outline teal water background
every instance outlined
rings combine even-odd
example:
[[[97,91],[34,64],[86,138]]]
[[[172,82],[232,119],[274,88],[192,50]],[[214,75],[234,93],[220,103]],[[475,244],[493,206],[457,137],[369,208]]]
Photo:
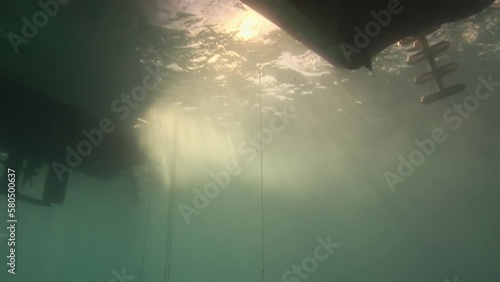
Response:
[[[411,78],[426,71],[424,65],[410,67],[404,62],[407,53],[395,45],[374,58],[374,70],[348,71],[334,68],[285,33],[259,21],[260,33],[249,40],[230,28],[227,19],[233,17],[245,23],[246,10],[230,1],[135,4],[134,9],[103,1],[69,1],[16,55],[5,35],[20,28],[22,17],[40,10],[35,2],[2,3],[1,78],[21,83],[97,118],[110,117],[119,122],[109,104],[141,82],[147,66],[160,66],[169,75],[123,123],[131,128],[141,116],[152,129],[139,134],[152,161],[163,164],[162,184],[153,183],[143,164],[134,167],[140,194],[138,203],[123,176],[103,180],[76,172],[70,175],[65,205],[48,208],[17,202],[17,230],[16,275],[7,274],[7,238],[0,237],[1,281],[92,282],[122,281],[124,272],[129,276],[123,281],[219,282],[262,282],[262,264],[265,281],[388,282],[498,281],[500,239],[499,178],[498,92],[499,86],[466,117],[447,112],[473,94],[483,78],[499,81],[499,9],[490,9],[472,18],[444,26],[431,40],[448,39],[453,46],[439,62],[456,61],[460,68],[446,78],[449,83],[465,82],[467,91],[429,106],[419,104],[420,96],[433,92],[432,85],[416,86]],[[419,148],[414,141],[428,139],[439,129],[447,136],[403,181],[391,186],[387,179],[388,171],[397,175],[401,156],[407,160]],[[198,192],[215,180],[211,175],[230,175],[215,197],[200,199]],[[335,250],[316,266],[310,261],[321,241],[335,242]],[[315,270],[303,277],[285,272],[304,263]],[[1,196],[0,227],[6,223],[5,196]]]

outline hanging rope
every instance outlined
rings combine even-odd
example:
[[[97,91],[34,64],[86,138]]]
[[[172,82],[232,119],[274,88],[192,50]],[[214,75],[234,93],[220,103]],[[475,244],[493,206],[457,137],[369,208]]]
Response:
[[[266,281],[265,280],[264,265],[265,256],[264,247],[264,192],[263,169],[263,149],[262,132],[263,128],[262,123],[263,125],[262,116],[263,112],[262,111],[262,66],[259,66],[259,84],[260,92],[259,96],[260,102],[260,144],[261,149],[260,152],[260,156],[261,162],[260,167],[261,189],[261,256],[262,254],[261,260],[261,264],[262,282]]]
[[[172,243],[172,236],[173,216],[172,218],[173,210],[174,197],[176,178],[175,180],[176,174],[176,159],[177,127],[177,119],[175,119],[174,124],[174,135],[173,142],[171,171],[170,179],[170,183],[168,191],[169,192],[167,196],[169,197],[168,207],[167,224],[167,236],[166,259],[166,265],[164,275],[164,282],[170,281],[171,254],[172,246],[171,241]]]
[[[149,228],[150,217],[151,209],[151,202],[153,189],[151,186],[150,189],[148,204],[148,208],[146,224],[144,237],[143,248],[142,260],[141,264],[140,281],[142,282],[143,280],[143,272],[145,260],[146,246]]]
[[[168,204],[167,227],[167,235],[166,260],[166,265],[164,273],[164,281],[170,281],[171,250],[172,230],[172,213],[174,198],[174,194],[176,171],[176,153],[177,131],[177,118],[174,122],[174,135],[173,142],[171,171],[170,180],[170,184],[168,190],[168,195],[169,200]],[[151,208],[151,202],[153,190],[152,187],[150,190],[148,204],[148,209],[145,232],[143,245],[142,264],[140,275],[140,281],[143,282],[143,273],[145,261],[145,257],[147,240],[149,228]],[[162,172],[160,170],[160,175]]]

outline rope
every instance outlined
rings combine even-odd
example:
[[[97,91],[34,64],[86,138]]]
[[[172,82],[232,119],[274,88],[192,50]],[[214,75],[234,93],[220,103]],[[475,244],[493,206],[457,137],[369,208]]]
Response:
[[[176,154],[177,132],[177,118],[174,123],[174,134],[172,159],[171,172],[169,192],[168,194],[169,200],[168,206],[167,229],[168,227],[167,233],[167,237],[166,260],[166,265],[164,275],[164,281],[170,281],[171,252],[172,246],[171,247],[172,237],[172,233],[173,217],[172,219],[175,187],[176,167]]]
[[[175,120],[174,128],[173,152],[171,175],[170,180],[169,194],[168,192],[169,200],[169,204],[167,220],[167,229],[168,227],[167,236],[166,261],[166,266],[164,274],[164,281],[170,281],[170,268],[171,248],[172,226],[172,210],[174,197],[174,193],[176,170],[176,152],[177,130],[177,120]],[[150,217],[151,209],[151,202],[153,189],[150,189],[148,204],[148,209],[146,225],[143,245],[142,264],[140,275],[140,281],[143,281],[143,273],[145,261],[146,246],[149,228]]]
[[[146,246],[149,228],[150,217],[151,209],[151,202],[153,189],[150,186],[150,190],[148,204],[148,210],[147,215],[146,226],[145,230],[143,246],[142,263],[140,275],[140,281],[142,282],[143,280],[143,272],[145,260]]]
[[[263,169],[263,152],[262,129],[263,129],[262,122],[262,67],[260,67],[259,72],[259,84],[260,92],[259,96],[260,102],[260,148],[261,146],[260,154],[261,164],[260,168],[261,188],[261,253],[262,255],[261,260],[261,264],[262,282],[266,281],[265,280],[264,265],[265,256],[264,241],[264,192]]]

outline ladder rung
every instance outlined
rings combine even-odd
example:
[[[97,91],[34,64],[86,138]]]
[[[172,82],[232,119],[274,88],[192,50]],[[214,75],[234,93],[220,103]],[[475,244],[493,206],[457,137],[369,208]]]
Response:
[[[448,41],[444,40],[430,47],[430,54],[435,55],[448,49],[450,45]],[[409,56],[408,55],[407,63],[411,65],[412,65],[424,60],[427,56],[425,52],[423,50],[416,53]]]
[[[452,62],[441,67],[438,67],[436,71],[432,71],[432,70],[424,74],[415,77],[414,79],[414,83],[418,84],[422,84],[436,78],[435,76],[439,77],[439,78],[445,75],[454,71],[458,68],[457,64]]]
[[[460,83],[431,94],[421,97],[421,103],[425,104],[429,104],[439,100],[450,96],[458,93],[466,89],[466,88],[465,84],[461,83]]]

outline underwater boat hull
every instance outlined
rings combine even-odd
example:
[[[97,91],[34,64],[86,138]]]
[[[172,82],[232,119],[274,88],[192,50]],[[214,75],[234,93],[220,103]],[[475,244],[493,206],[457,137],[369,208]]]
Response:
[[[442,24],[457,21],[468,17],[480,12],[490,6],[495,0],[421,0],[417,1],[379,0],[363,0],[359,1],[343,0],[243,0],[241,1],[287,32],[336,67],[351,69],[357,69],[363,66],[371,69],[371,58],[389,46],[404,38]]]

